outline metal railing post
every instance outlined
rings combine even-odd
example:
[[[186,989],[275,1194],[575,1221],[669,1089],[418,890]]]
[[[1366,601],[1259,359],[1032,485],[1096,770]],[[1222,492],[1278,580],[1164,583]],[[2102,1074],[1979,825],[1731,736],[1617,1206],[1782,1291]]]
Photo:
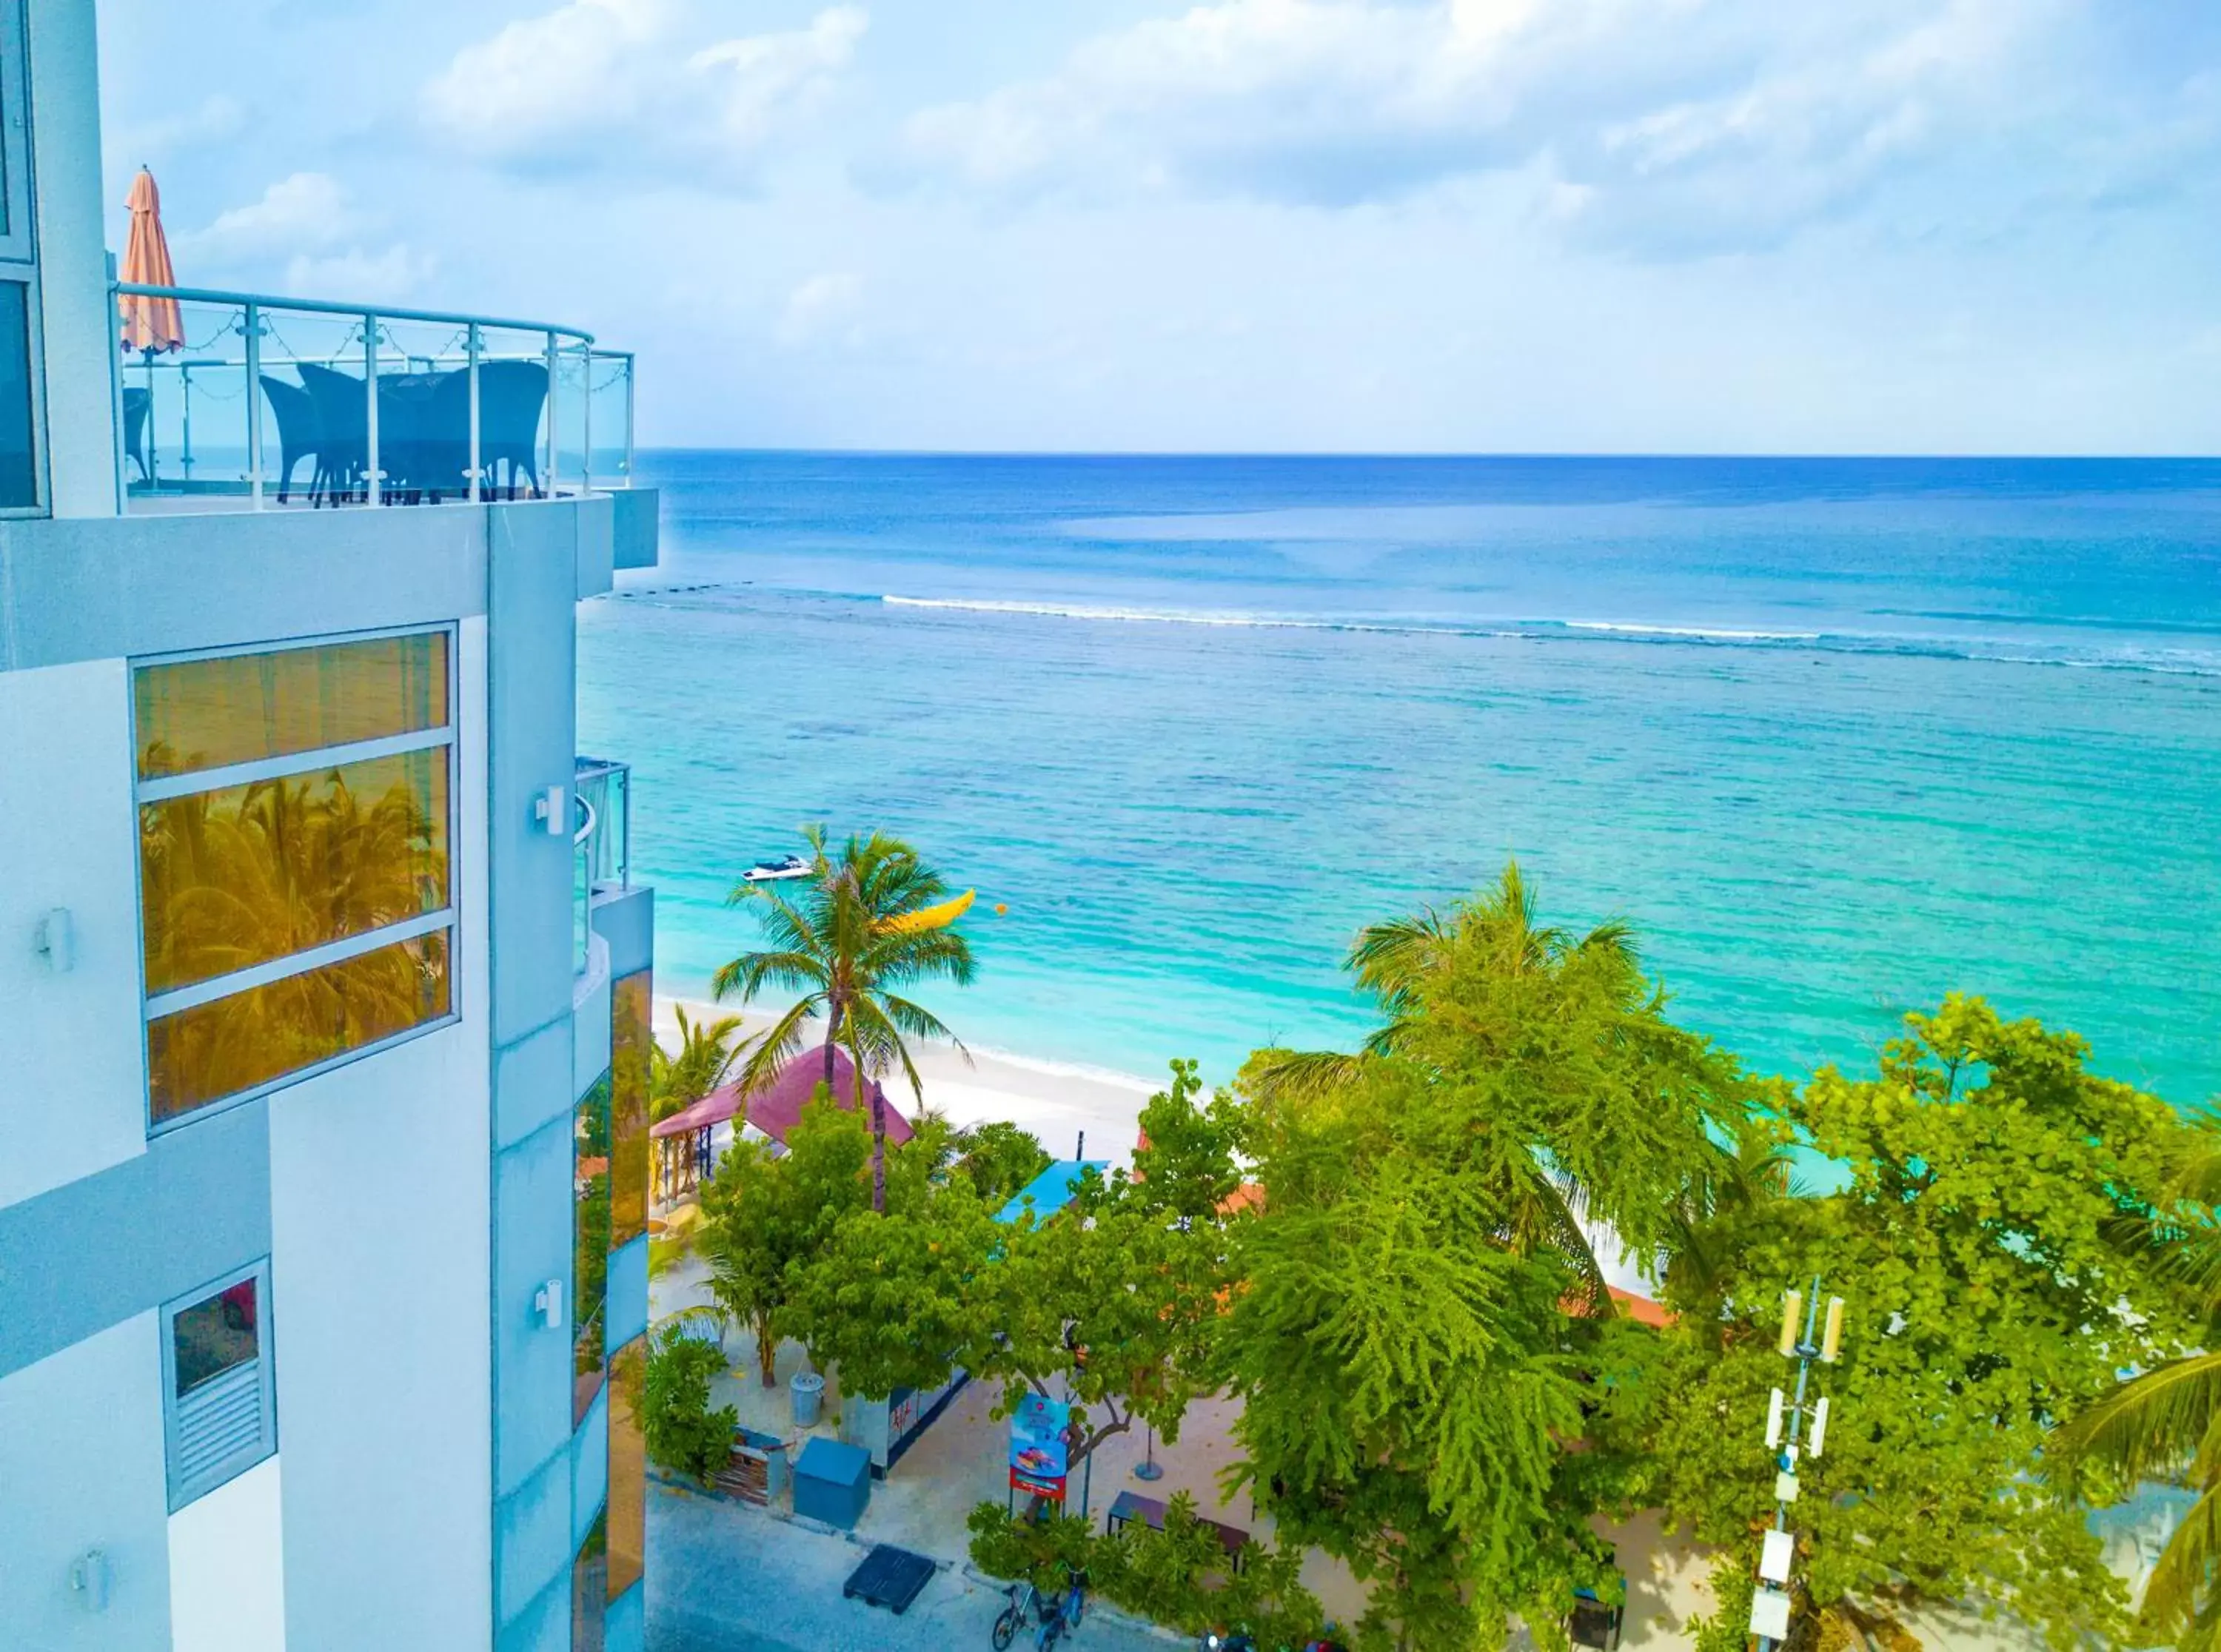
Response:
[[[365,380],[366,398],[365,503],[375,507],[380,501],[382,474],[379,466],[379,432],[377,388],[378,369],[378,322],[375,315],[365,315]]]
[[[190,491],[194,463],[191,439],[191,363],[179,362],[181,385],[182,417],[180,467],[184,489]]]
[[[246,306],[244,320],[249,477],[252,507],[257,512],[265,508],[263,433],[260,415],[260,346],[261,327],[260,305],[250,303]]]
[[[630,486],[634,474],[635,458],[635,356],[629,352],[624,356],[625,375],[625,421],[623,466],[627,486]]]
[[[474,505],[482,499],[480,439],[481,431],[480,379],[481,333],[479,325],[473,321],[467,326],[468,420],[468,501]]]
[[[590,346],[581,344],[583,405],[582,408],[581,494],[591,492],[591,463],[592,415],[594,387],[592,377],[592,352]]]
[[[557,381],[559,357],[556,334],[552,329],[546,335],[546,367],[547,377],[546,451],[544,496],[552,498],[555,495],[558,417]]]

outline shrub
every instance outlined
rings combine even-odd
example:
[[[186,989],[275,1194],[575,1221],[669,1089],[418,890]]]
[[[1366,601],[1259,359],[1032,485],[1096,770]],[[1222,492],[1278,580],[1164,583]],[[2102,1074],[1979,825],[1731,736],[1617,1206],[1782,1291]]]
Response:
[[[736,1407],[729,1406],[712,1412],[709,1405],[711,1378],[725,1369],[722,1350],[674,1325],[666,1327],[652,1340],[648,1359],[641,1421],[648,1455],[659,1467],[707,1483],[726,1463],[738,1418]]]
[[[1298,1583],[1301,1549],[1254,1542],[1245,1552],[1242,1574],[1227,1576],[1227,1558],[1214,1531],[1198,1519],[1192,1499],[1183,1492],[1171,1499],[1162,1531],[1131,1523],[1115,1534],[1096,1534],[1085,1520],[1050,1512],[1036,1521],[1013,1516],[991,1499],[977,1506],[968,1518],[973,1562],[993,1576],[1029,1580],[1045,1592],[1063,1587],[1067,1568],[1086,1571],[1092,1592],[1128,1611],[1193,1636],[1216,1625],[1246,1630],[1263,1646],[1297,1645],[1317,1634],[1322,1620],[1321,1603]]]

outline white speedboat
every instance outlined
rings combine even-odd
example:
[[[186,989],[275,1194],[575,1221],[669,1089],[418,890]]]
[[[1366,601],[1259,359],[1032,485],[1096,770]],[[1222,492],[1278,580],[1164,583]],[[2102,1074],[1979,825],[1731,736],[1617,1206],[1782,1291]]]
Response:
[[[811,863],[797,855],[790,854],[773,859],[761,861],[741,874],[743,880],[752,883],[773,882],[803,878],[812,875]]]

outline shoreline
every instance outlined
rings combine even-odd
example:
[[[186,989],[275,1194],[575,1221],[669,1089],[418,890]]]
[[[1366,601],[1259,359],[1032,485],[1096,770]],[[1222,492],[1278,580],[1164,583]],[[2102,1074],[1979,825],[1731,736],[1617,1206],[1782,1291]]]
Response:
[[[1127,1167],[1139,1134],[1139,1114],[1150,1096],[1169,1082],[998,1050],[975,1049],[969,1063],[952,1044],[921,1040],[910,1047],[923,1089],[923,1102],[960,1127],[995,1120],[1011,1122],[1032,1132],[1048,1153],[1060,1159],[1082,1156],[1075,1151],[1084,1134],[1087,1157]],[[656,1036],[669,1048],[677,1043],[676,1010],[684,1007],[691,1022],[738,1014],[746,1037],[759,1034],[776,1018],[767,1012],[723,1006],[689,994],[657,994],[652,1019]],[[919,1105],[898,1074],[885,1082],[889,1102],[913,1118]]]

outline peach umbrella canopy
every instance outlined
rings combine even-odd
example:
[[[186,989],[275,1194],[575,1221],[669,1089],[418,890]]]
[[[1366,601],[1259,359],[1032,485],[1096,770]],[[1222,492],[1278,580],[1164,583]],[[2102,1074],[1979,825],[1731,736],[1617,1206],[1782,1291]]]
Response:
[[[175,286],[174,272],[160,217],[159,191],[150,172],[142,166],[132,184],[126,203],[131,214],[128,238],[118,278],[124,284],[159,286]],[[123,347],[131,351],[150,353],[178,349],[184,342],[179,308],[174,298],[122,294],[118,301]]]

